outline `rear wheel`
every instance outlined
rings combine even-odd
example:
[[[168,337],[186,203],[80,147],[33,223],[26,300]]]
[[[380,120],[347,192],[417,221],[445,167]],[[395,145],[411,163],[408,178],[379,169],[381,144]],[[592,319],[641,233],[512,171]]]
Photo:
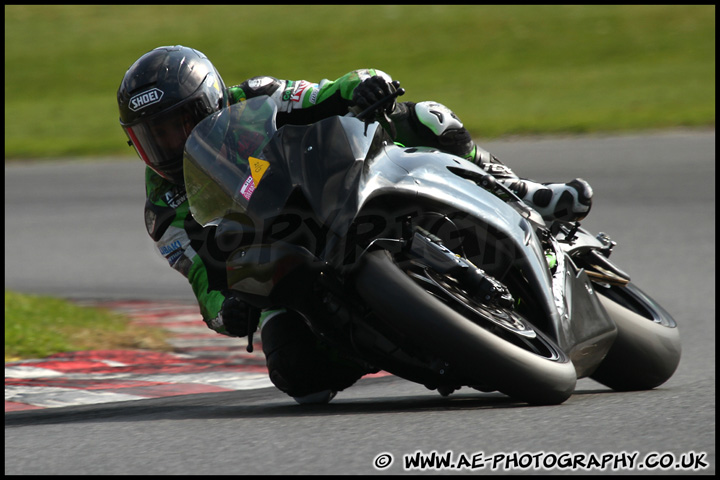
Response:
[[[625,286],[606,286],[596,285],[595,289],[603,306],[618,328],[617,338],[603,361],[590,377],[595,380],[615,390],[623,391],[652,389],[666,382],[674,373],[680,361],[681,347],[678,329],[674,319],[651,298],[636,286],[630,283]]]
[[[548,337],[512,309],[486,305],[477,301],[452,277],[438,273],[417,262],[404,262],[399,266],[387,251],[380,250],[366,254],[366,260],[356,279],[358,293],[380,318],[395,330],[402,332],[409,342],[445,360],[450,371],[461,372],[463,378],[471,379],[481,385],[490,385],[495,389],[514,398],[534,404],[560,404],[572,395],[577,381],[574,366],[566,354]]]

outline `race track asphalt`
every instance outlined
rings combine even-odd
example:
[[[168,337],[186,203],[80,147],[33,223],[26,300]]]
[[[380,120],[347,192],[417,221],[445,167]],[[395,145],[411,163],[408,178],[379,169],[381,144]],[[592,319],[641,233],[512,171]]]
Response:
[[[221,391],[97,404],[6,412],[5,474],[363,474],[417,472],[404,463],[413,455],[451,452],[455,460],[462,456],[504,459],[499,469],[446,467],[430,473],[597,473],[598,469],[523,469],[516,460],[538,458],[550,461],[565,451],[585,460],[608,453],[611,459],[648,460],[607,473],[715,473],[715,132],[689,130],[615,136],[515,139],[481,143],[522,175],[547,182],[582,177],[592,184],[596,195],[593,210],[583,225],[591,231],[606,231],[618,244],[612,257],[636,282],[677,318],[683,343],[683,357],[676,373],[666,384],[647,392],[613,392],[589,379],[580,380],[575,395],[561,406],[528,408],[499,395],[464,390],[447,398],[395,377],[370,378],[345,391],[326,407],[302,408],[271,386],[241,391]],[[7,289],[60,296],[83,302],[112,301],[122,302],[155,301],[192,305],[192,293],[187,283],[154,252],[143,223],[143,167],[138,161],[113,161],[12,164],[5,167],[5,283]],[[679,460],[701,460],[709,466],[699,470],[676,468]],[[662,458],[673,462],[670,468],[652,468],[649,460]]]

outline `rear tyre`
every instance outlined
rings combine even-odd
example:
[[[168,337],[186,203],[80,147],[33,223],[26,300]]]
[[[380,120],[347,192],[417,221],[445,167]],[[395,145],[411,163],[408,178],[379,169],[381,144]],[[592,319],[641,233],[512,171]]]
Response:
[[[408,342],[445,360],[449,365],[448,370],[458,372],[482,385],[491,385],[497,390],[514,398],[533,404],[560,404],[572,395],[577,381],[574,365],[556,343],[511,309],[486,306],[472,300],[457,282],[416,263],[409,262],[400,267],[386,250],[367,253],[365,261],[356,278],[356,286],[359,294],[380,319],[404,335]]]
[[[605,287],[596,284],[595,289],[603,306],[618,328],[617,338],[603,361],[590,377],[595,380],[615,390],[624,391],[652,389],[666,382],[674,373],[679,363],[681,354],[681,346],[678,328],[673,318],[650,297],[630,282],[624,287],[617,286]]]

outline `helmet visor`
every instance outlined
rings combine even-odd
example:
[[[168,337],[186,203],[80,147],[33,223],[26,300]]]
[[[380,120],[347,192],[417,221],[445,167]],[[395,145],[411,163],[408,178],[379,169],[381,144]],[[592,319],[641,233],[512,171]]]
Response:
[[[182,184],[183,180],[182,168],[184,144],[195,126],[208,114],[202,103],[196,100],[179,106],[161,114],[147,119],[133,125],[123,127],[139,155],[145,163],[162,176],[175,183]]]

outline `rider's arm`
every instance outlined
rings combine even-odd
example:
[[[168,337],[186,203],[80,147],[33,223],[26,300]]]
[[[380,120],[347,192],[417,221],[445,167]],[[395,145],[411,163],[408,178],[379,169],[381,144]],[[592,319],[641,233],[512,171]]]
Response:
[[[251,78],[239,85],[229,88],[230,103],[236,103],[243,100],[261,95],[270,96],[276,103],[278,107],[278,125],[290,122],[303,124],[317,121],[332,115],[345,115],[353,104],[352,99],[354,89],[364,80],[375,75],[381,75],[391,80],[388,75],[378,69],[358,69],[350,72],[335,80],[322,79],[319,83],[314,83],[303,80],[298,81],[282,80],[273,77],[265,76]]]
[[[197,299],[204,321],[215,331],[225,334],[222,324],[217,325],[217,317],[225,297],[222,292],[226,287],[225,264],[222,253],[211,247],[214,243],[214,227],[204,228],[194,221],[189,212],[189,206],[184,188],[176,186],[166,181],[150,169],[146,167],[146,190],[145,221],[147,230],[159,251],[166,259],[171,267],[187,278]]]

